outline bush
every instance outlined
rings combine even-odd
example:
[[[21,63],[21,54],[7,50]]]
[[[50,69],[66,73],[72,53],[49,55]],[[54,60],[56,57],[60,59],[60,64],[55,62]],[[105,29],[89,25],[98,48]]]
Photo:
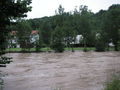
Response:
[[[106,90],[120,90],[120,79],[119,78],[115,78],[110,82],[108,83],[105,89]]]
[[[35,52],[41,51],[42,45],[43,44],[36,44],[35,50],[37,51]]]
[[[0,78],[0,90],[4,90],[3,89],[4,82],[3,79]]]
[[[10,60],[13,58],[5,57],[0,57],[0,64],[8,64],[13,61]]]
[[[95,46],[97,52],[98,50],[100,52],[101,51],[105,51],[106,46],[104,42],[98,41]]]
[[[51,47],[54,51],[55,49],[55,52],[63,52],[65,47],[65,45],[61,42],[56,42],[52,44]]]
[[[64,33],[62,28],[61,30],[61,28],[57,26],[55,29],[55,30],[52,34],[51,47],[54,51],[55,49],[55,52],[63,52],[64,50],[65,45],[64,45],[63,41],[64,43]]]

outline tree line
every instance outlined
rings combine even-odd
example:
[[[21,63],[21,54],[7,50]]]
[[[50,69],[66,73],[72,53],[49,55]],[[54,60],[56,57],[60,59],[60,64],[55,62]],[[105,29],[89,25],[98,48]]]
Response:
[[[71,43],[74,43],[76,38],[76,35],[82,35],[83,39],[82,37],[81,46],[84,47],[85,52],[87,49],[87,47],[95,47],[97,51],[102,51],[109,50],[109,43],[113,43],[114,44],[114,48],[117,52],[119,50],[120,42],[120,5],[118,4],[114,4],[107,9],[109,10],[101,10],[99,11],[100,12],[94,13],[89,10],[87,6],[80,5],[79,9],[75,7],[74,11],[70,12],[65,12],[63,7],[60,5],[58,9],[55,11],[56,15],[48,17],[39,18],[24,20],[18,20],[18,22],[14,25],[11,26],[12,31],[13,30],[17,30],[20,43],[21,47],[26,45],[25,44],[24,42],[26,39],[26,42],[30,38],[23,38],[27,35],[28,36],[32,30],[38,30],[39,32],[40,39],[36,42],[35,47],[37,48],[46,47],[50,47],[56,51],[59,52],[65,51],[64,50],[65,47],[71,47],[71,48],[75,47],[75,45]],[[26,48],[31,45],[27,44],[29,45],[24,48]]]

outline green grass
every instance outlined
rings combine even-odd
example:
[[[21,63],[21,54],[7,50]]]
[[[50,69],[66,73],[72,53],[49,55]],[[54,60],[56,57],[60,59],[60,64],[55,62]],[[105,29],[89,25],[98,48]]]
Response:
[[[20,48],[10,48],[8,49],[5,50],[8,51],[19,52],[23,50]],[[53,50],[49,47],[44,47],[46,48],[41,48],[41,51],[49,51]],[[73,50],[78,50],[83,51],[84,49],[84,47],[74,47]],[[87,51],[92,51],[90,50],[95,51],[96,50],[95,47],[87,47]],[[65,48],[66,51],[72,51],[72,48]],[[114,48],[109,48],[109,51],[114,51]],[[35,48],[31,48],[30,51],[35,51]]]
[[[83,47],[79,47],[77,48],[72,48],[75,50],[82,50],[83,52],[84,48]],[[93,46],[92,48],[88,47],[87,49],[88,51],[92,50],[96,50],[95,49]],[[71,48],[65,48],[65,50],[69,50],[68,51],[73,49]]]
[[[120,90],[120,79],[118,78],[114,78],[112,81],[107,83],[105,90]]]
[[[13,52],[19,52],[23,50],[20,48],[10,48],[5,50],[7,51],[10,52],[8,51]],[[41,51],[48,51],[52,50],[52,49],[48,47],[48,49],[46,46],[45,48],[41,48]],[[81,48],[72,48],[75,50],[82,50],[83,52],[84,48],[80,47]],[[65,48],[66,51],[71,51],[73,49],[71,48]],[[95,50],[95,48],[87,48],[88,51],[93,50]],[[30,51],[35,51],[35,48],[31,48]]]
[[[45,48],[41,48],[41,51],[46,51],[53,50],[51,48],[47,47]]]
[[[2,80],[0,76],[0,90],[3,90],[3,87],[4,83],[3,78]]]
[[[20,48],[10,48],[5,50],[7,51],[10,52],[8,51],[13,52],[19,52],[23,50]],[[41,48],[41,51],[46,52],[46,51],[50,51],[53,50],[49,47],[44,47],[46,48]],[[74,47],[73,50],[77,50],[80,51],[78,50],[82,51],[85,49],[82,47]],[[87,51],[91,51],[91,50],[95,51],[95,47],[87,47]],[[72,51],[72,48],[65,48],[66,51]],[[31,48],[30,51],[35,51],[35,48]],[[114,48],[110,48],[109,51],[114,51]]]
[[[6,51],[21,51],[23,49],[19,48],[8,48],[10,49],[6,49]]]
[[[19,52],[23,50],[20,48],[10,48],[5,50],[9,52],[10,51],[14,51]],[[41,52],[42,51],[52,50],[50,48],[41,48]],[[30,51],[35,51],[35,48],[31,48]]]

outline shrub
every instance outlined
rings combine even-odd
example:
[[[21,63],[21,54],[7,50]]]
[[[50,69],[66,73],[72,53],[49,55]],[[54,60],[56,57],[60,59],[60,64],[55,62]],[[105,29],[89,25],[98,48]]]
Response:
[[[3,89],[4,82],[3,79],[0,78],[0,90],[4,90]]]
[[[100,41],[96,42],[96,43],[95,47],[97,52],[98,50],[100,52],[101,51],[105,51],[106,46],[104,42]]]
[[[64,50],[65,45],[64,44],[64,35],[63,30],[59,27],[57,26],[55,29],[55,30],[52,34],[51,47],[54,51],[55,49],[55,52],[63,52]]]
[[[56,51],[54,52],[63,52],[64,50],[65,45],[61,42],[56,42],[52,44],[51,48],[54,50]]]
[[[106,90],[120,90],[120,79],[119,78],[115,78],[110,82],[108,83],[105,89]]]
[[[0,64],[8,64],[13,61],[10,60],[13,58],[5,57],[0,57]]]

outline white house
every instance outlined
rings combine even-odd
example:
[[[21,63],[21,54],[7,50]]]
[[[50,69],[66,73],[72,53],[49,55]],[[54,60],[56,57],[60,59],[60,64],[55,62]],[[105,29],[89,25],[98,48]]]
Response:
[[[20,48],[20,45],[18,43],[18,39],[16,35],[17,35],[17,31],[13,31],[11,32],[10,32],[8,40],[8,48]]]
[[[83,36],[81,35],[77,35],[75,40],[75,44],[80,44],[81,40],[82,42]]]
[[[74,41],[71,43],[69,44],[80,44],[83,38],[83,36],[82,35],[78,35],[75,37],[75,41]]]
[[[36,43],[37,40],[38,42],[39,38],[39,31],[35,30],[34,29],[31,33],[30,38],[30,42],[34,44]]]
[[[10,32],[10,38],[8,38],[8,48],[20,48],[20,44],[19,44],[17,35],[17,31],[14,31]],[[38,30],[34,30],[30,33],[32,34],[28,37],[30,37],[30,42],[31,44],[35,44],[37,40],[38,42],[39,38],[39,31]]]

